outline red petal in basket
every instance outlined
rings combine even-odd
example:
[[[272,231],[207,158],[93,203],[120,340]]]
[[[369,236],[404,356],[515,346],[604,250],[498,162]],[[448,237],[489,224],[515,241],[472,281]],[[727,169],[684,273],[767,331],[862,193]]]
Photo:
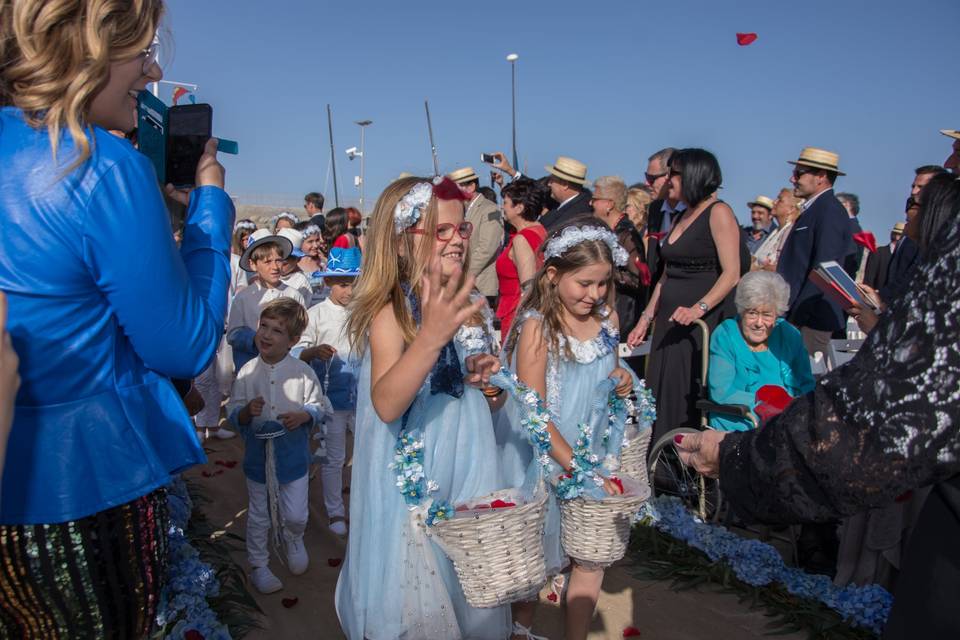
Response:
[[[556,593],[552,592],[551,593],[547,595],[547,599],[552,602],[557,602],[558,600],[558,596]]]
[[[342,562],[342,558],[328,558],[327,562],[330,567],[335,567],[339,566]]]
[[[756,33],[737,33],[736,37],[738,45],[743,46],[747,46],[751,44],[756,41],[758,37]]]
[[[615,477],[610,477],[609,480],[620,489],[621,495],[624,491],[624,489],[622,481],[619,478]]]
[[[190,629],[184,633],[185,640],[205,640],[205,636],[198,631],[194,629]]]
[[[467,505],[460,505],[456,507],[455,511],[458,512],[466,511],[470,509]]]
[[[490,504],[478,504],[473,507],[473,509],[488,509],[490,508]]]
[[[622,637],[626,638],[633,637],[640,637],[641,633],[638,629],[632,626],[627,626],[623,631]]]
[[[295,606],[298,602],[298,597],[291,598],[285,598],[281,600],[282,606],[289,609]]]
[[[490,505],[491,508],[502,508],[513,507],[517,505],[512,502],[506,502],[497,498],[496,500],[492,501]]]

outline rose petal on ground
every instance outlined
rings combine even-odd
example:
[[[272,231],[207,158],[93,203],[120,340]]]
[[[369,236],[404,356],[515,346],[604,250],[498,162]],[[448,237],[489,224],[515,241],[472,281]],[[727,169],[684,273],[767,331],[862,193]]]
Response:
[[[281,600],[282,606],[289,609],[296,605],[299,602],[298,597],[294,597],[290,598],[285,598]]]
[[[342,558],[329,558],[328,557],[327,562],[330,567],[338,567],[342,562]]]
[[[641,634],[640,630],[632,626],[628,626],[623,630],[622,637],[626,638],[631,637],[639,637]]]

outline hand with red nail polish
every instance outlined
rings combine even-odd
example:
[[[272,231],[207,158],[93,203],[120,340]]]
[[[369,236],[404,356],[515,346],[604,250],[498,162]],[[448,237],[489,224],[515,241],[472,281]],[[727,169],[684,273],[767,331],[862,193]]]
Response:
[[[704,475],[715,478],[719,476],[719,449],[720,443],[727,433],[708,429],[702,432],[686,434],[679,434],[674,437],[675,444],[682,462]]]

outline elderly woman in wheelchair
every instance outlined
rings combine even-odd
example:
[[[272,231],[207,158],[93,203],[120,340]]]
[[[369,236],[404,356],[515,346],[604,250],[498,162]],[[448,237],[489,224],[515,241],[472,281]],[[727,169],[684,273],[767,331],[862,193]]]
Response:
[[[745,431],[756,427],[766,415],[784,406],[789,399],[812,391],[814,384],[810,362],[799,331],[781,317],[788,307],[790,287],[777,272],[757,271],[745,275],[738,285],[735,299],[738,315],[723,322],[715,330],[710,342],[707,382],[709,402],[704,404],[709,428],[725,431]]]

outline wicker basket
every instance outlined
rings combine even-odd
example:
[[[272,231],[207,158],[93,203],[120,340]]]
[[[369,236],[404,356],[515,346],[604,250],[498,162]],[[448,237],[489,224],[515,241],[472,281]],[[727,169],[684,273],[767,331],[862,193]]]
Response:
[[[628,446],[622,449],[619,473],[634,479],[642,485],[649,485],[647,458],[653,428],[646,428],[630,441]]]
[[[437,522],[430,528],[434,539],[452,561],[469,606],[480,608],[490,608],[535,597],[546,582],[543,537],[547,492],[541,488],[532,500],[523,502],[515,489],[499,491],[472,502],[487,503],[497,499],[514,502],[519,506],[504,509],[458,512],[453,519]]]
[[[565,553],[580,563],[598,566],[607,566],[619,560],[625,555],[631,528],[640,505],[648,499],[651,490],[648,485],[639,483],[629,477],[620,476],[625,492],[621,495],[598,500],[579,498],[559,501],[561,514],[561,543]]]

